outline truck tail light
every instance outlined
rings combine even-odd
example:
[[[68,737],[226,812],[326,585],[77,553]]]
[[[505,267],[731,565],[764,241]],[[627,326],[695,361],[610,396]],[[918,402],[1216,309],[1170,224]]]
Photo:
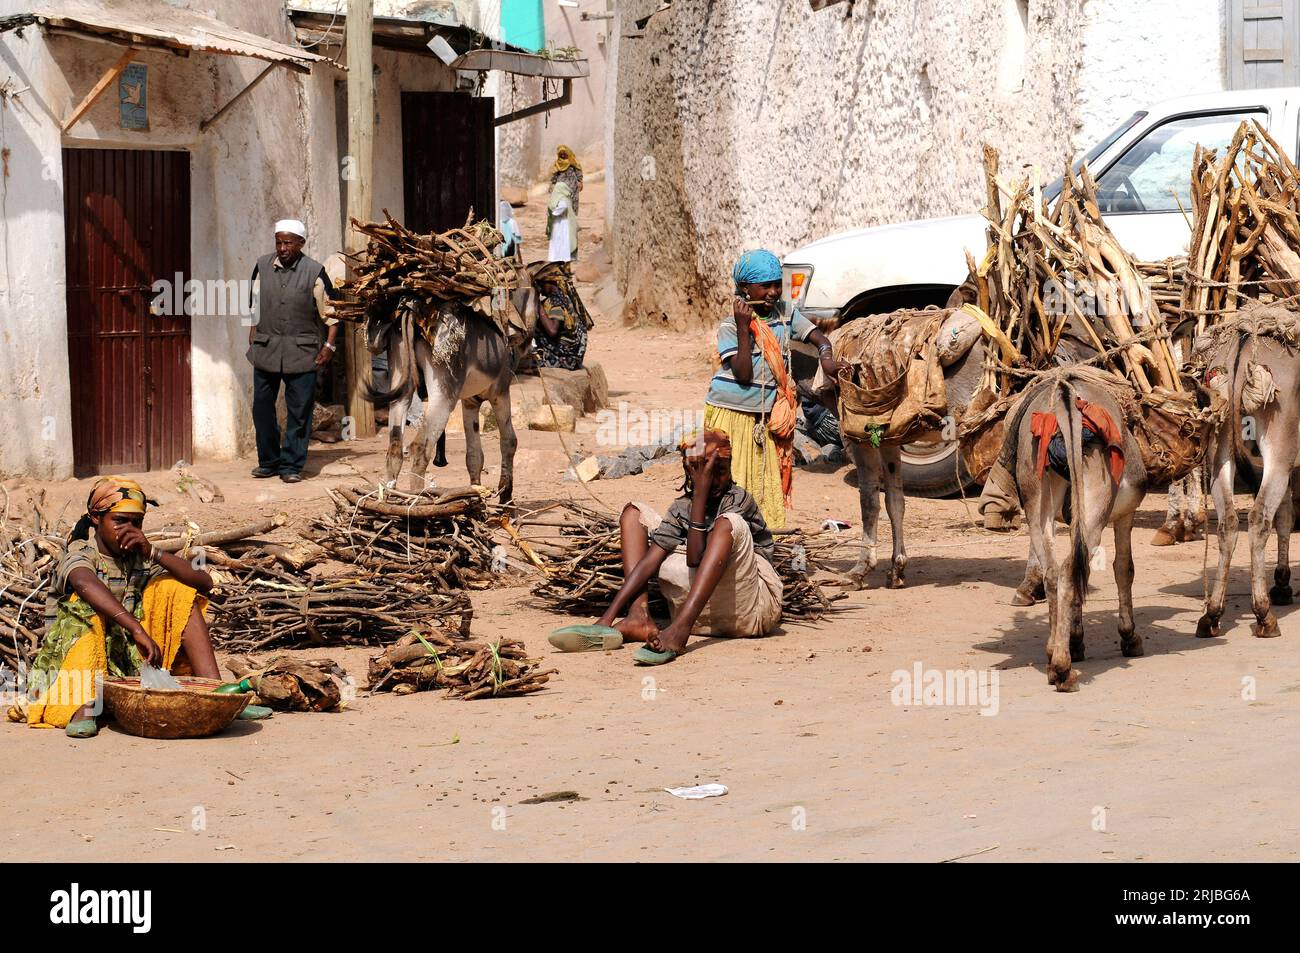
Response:
[[[813,270],[812,265],[783,264],[782,270],[783,282],[783,300],[790,308],[797,308],[802,306],[806,300],[808,288],[812,280]]]

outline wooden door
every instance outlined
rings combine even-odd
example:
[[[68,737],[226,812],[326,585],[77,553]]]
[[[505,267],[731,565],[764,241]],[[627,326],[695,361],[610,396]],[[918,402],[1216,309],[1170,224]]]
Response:
[[[66,148],[63,152],[67,251],[67,314],[75,475],[168,468],[192,455],[191,416],[190,318],[184,312],[184,285],[190,275],[190,170],[187,152]],[[178,294],[169,295],[173,314],[151,313],[155,282],[161,278],[179,287]]]
[[[403,92],[402,99],[403,160],[405,225],[422,234],[462,226],[471,207],[476,219],[495,221],[495,169],[494,100],[489,97],[474,97],[466,93],[436,92]]]

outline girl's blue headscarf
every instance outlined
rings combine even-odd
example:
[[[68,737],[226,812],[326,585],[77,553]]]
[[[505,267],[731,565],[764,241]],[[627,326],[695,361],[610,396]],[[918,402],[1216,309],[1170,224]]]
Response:
[[[749,283],[753,284],[781,280],[782,276],[781,262],[776,255],[765,249],[747,251],[742,254],[733,269],[733,280],[738,287],[742,283]]]

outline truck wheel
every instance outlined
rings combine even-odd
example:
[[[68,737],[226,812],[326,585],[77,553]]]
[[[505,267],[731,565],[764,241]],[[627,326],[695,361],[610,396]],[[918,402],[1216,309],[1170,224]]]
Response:
[[[904,488],[907,494],[930,498],[940,498],[956,494],[965,487],[972,487],[973,483],[963,464],[957,462],[957,444],[941,441],[936,433],[933,441],[907,444],[902,447],[902,473]]]
[[[934,498],[952,496],[964,491],[969,495],[978,494],[978,487],[959,458],[957,443],[943,440],[940,433],[933,433],[924,440],[904,445],[902,449],[902,474],[905,491],[913,495]],[[970,351],[945,371],[945,385],[950,406],[968,406],[977,389],[982,376],[985,350],[983,341],[977,341]]]

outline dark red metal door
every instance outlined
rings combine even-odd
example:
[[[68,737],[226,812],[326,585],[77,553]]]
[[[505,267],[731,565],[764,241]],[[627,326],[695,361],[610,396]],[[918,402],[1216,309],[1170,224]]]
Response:
[[[403,92],[402,97],[403,166],[405,219],[403,224],[422,234],[462,226],[471,207],[476,219],[496,220],[495,197],[494,98],[447,92]]]
[[[180,459],[191,459],[190,318],[184,312],[184,285],[190,274],[190,173],[188,152],[65,148],[63,152],[67,249],[67,311],[75,475],[168,468]],[[151,310],[156,280],[168,281],[167,307]]]

